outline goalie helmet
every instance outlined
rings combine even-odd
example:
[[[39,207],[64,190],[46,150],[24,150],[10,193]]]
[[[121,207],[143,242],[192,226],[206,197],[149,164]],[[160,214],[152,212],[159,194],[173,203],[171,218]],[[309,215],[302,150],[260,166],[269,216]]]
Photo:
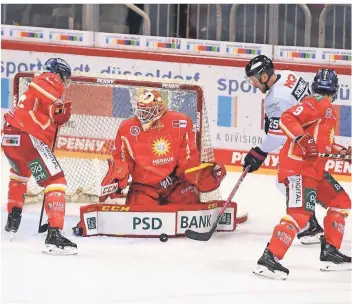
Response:
[[[60,58],[49,58],[51,59],[47,60],[43,67],[43,72],[49,72],[51,73],[58,74],[66,87],[69,85],[69,79],[71,76],[71,69],[68,63],[64,60]]]
[[[166,112],[166,107],[164,106],[162,98],[160,94],[157,90],[143,90],[138,97],[136,108],[136,115],[140,121],[142,125],[144,130],[146,130],[158,119]]]
[[[333,101],[337,98],[337,94],[339,86],[338,81],[338,77],[335,71],[330,69],[324,68],[319,70],[314,78],[312,85],[312,89],[313,93],[327,95],[333,95]]]

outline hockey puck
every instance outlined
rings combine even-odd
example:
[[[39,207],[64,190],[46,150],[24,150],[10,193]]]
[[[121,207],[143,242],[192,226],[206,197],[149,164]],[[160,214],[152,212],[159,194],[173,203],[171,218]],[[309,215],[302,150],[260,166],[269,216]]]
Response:
[[[167,242],[168,240],[168,235],[163,233],[164,234],[161,234],[159,238],[161,242]]]

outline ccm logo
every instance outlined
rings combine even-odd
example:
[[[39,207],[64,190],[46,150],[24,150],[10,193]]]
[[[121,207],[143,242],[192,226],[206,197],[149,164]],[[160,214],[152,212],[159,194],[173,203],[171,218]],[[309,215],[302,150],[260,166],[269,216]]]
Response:
[[[214,204],[209,204],[208,207],[208,209],[213,209],[217,207],[217,203],[212,203]]]

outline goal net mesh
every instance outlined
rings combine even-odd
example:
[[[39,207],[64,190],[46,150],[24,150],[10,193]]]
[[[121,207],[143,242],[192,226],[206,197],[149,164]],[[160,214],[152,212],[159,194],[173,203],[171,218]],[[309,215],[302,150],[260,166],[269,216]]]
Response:
[[[159,90],[163,99],[167,104],[169,109],[187,114],[192,120],[194,129],[196,133],[196,142],[201,154],[201,161],[207,162],[214,161],[214,155],[212,147],[205,103],[202,89],[199,84],[165,79],[134,77],[126,77],[111,75],[76,74],[71,77],[72,83],[66,91],[64,98],[72,101],[72,115],[69,122],[60,127],[55,144],[54,152],[65,174],[67,181],[67,201],[85,203],[99,202],[98,198],[101,182],[106,173],[108,168],[106,159],[111,155],[117,130],[122,121],[134,115],[135,102],[141,90],[147,88]],[[14,103],[26,91],[31,80],[36,75],[32,73],[21,73],[15,78],[14,95]],[[28,184],[28,191],[26,197],[26,202],[39,202],[43,201],[44,188],[37,185],[32,176]],[[216,191],[200,195],[200,201],[205,202],[222,199],[217,189]],[[124,204],[124,198],[112,201],[115,203]]]

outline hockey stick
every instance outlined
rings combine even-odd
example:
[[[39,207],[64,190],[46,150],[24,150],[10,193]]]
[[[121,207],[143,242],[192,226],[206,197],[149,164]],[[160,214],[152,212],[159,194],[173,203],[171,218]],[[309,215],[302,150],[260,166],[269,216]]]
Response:
[[[351,155],[347,155],[335,154],[321,153],[320,152],[318,156],[322,158],[326,157],[329,158],[336,159],[351,160]]]
[[[209,232],[206,232],[202,233],[194,231],[188,228],[185,232],[186,237],[194,240],[201,241],[207,241],[211,238],[217,227],[219,221],[221,217],[231,201],[248,172],[251,166],[247,166],[245,170],[243,172],[235,186],[224,204],[217,217],[212,227]]]
[[[45,192],[44,194],[41,211],[40,218],[39,222],[38,233],[43,233],[47,231],[49,226],[48,223],[46,223],[42,225],[42,221],[43,217],[45,202]],[[54,150],[56,141],[59,128],[58,126],[55,132],[53,144],[52,149],[52,153],[54,153]]]

